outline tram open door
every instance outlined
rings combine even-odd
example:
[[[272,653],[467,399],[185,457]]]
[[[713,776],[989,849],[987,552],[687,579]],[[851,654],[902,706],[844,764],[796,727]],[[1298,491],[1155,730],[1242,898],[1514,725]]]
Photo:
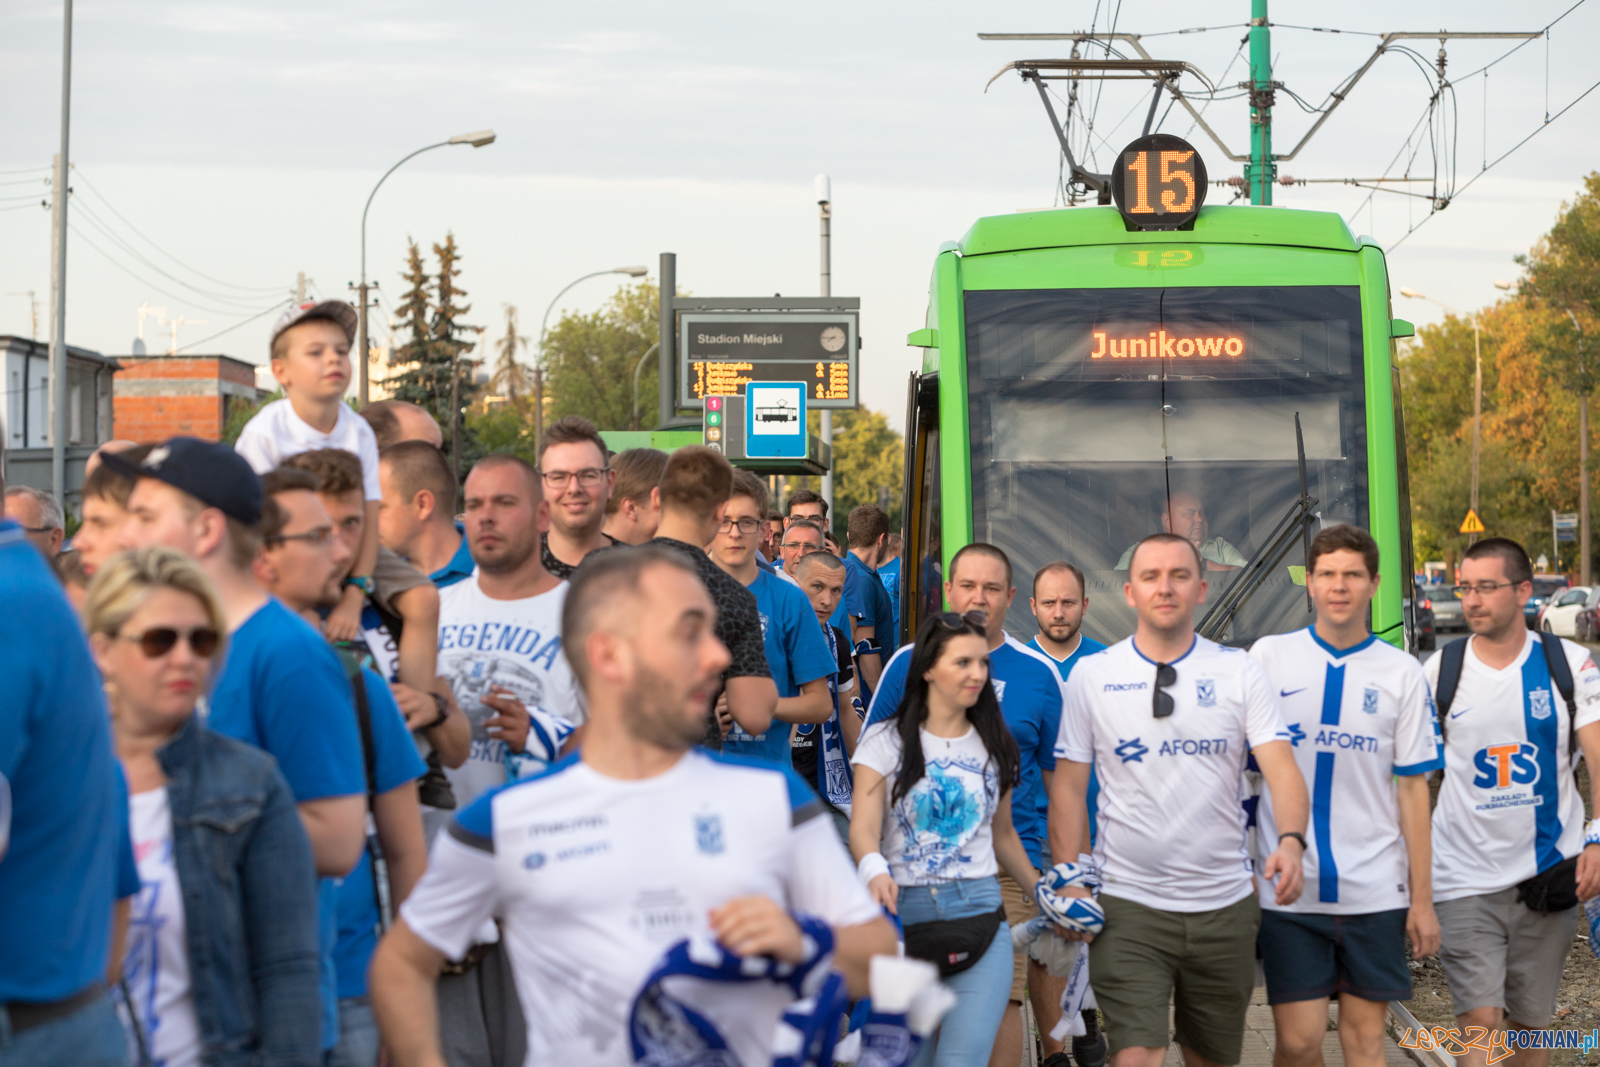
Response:
[[[938,374],[913,373],[909,376],[905,447],[905,502],[902,512],[901,590],[899,643],[911,642],[922,619],[943,609],[941,538],[941,497]]]

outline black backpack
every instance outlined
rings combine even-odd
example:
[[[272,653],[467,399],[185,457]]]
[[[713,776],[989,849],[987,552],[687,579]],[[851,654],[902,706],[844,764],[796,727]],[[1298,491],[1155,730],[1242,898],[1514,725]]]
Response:
[[[1575,727],[1576,705],[1574,680],[1559,637],[1542,631],[1539,636],[1550,677],[1563,698],[1569,714],[1569,752],[1576,746]],[[1438,684],[1435,695],[1441,738],[1445,734],[1448,715],[1461,678],[1469,637],[1444,646],[1439,654],[1441,659]]]

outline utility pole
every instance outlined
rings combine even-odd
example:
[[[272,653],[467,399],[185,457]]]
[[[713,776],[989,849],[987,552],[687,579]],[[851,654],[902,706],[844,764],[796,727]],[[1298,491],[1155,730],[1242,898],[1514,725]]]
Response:
[[[30,339],[38,340],[38,304],[36,290],[28,290],[26,291],[11,291],[6,295],[27,296],[30,303]]]
[[[1270,26],[1267,0],[1251,0],[1252,14],[1249,33],[1250,80],[1247,84],[1251,108],[1250,159],[1245,166],[1245,177],[1252,205],[1270,205],[1272,201],[1272,186],[1277,168],[1272,155],[1271,125],[1276,85],[1272,79]]]
[[[820,227],[820,295],[826,297],[831,296],[831,184],[828,174],[818,174],[814,180],[814,188],[819,207]],[[834,484],[833,463],[831,453],[833,434],[833,411],[823,407],[820,411],[820,432],[822,441],[830,453],[829,467],[823,475],[821,492],[831,517],[833,510]],[[835,525],[830,517],[830,525]]]
[[[676,346],[674,304],[676,292],[676,253],[662,252],[659,258],[658,275],[659,279],[658,372],[659,397],[658,427],[664,429],[677,423],[675,374]]]
[[[296,301],[297,305],[303,305],[306,301],[306,280],[305,273],[302,271],[297,273],[296,294]]]
[[[70,100],[73,0],[64,0],[64,18],[60,148],[54,160],[53,221],[54,252],[53,261],[52,317],[53,321],[50,360],[50,436],[52,447],[52,491],[58,502],[65,506],[66,475],[65,458],[67,418],[67,343],[65,339],[66,311],[66,235],[69,159]]]
[[[1591,585],[1591,543],[1590,492],[1588,466],[1589,442],[1588,420],[1589,388],[1584,365],[1584,333],[1577,317],[1569,308],[1562,307],[1575,329],[1577,341],[1576,352],[1578,361],[1580,390],[1579,395],[1579,438],[1580,484],[1579,519],[1580,527],[1580,585]]]
[[[1481,314],[1473,314],[1475,357],[1473,435],[1471,469],[1470,498],[1470,508],[1474,514],[1478,515],[1479,499],[1479,478],[1481,451],[1481,416],[1482,394],[1481,339]],[[1478,533],[1470,533],[1469,538],[1469,546],[1476,543]]]

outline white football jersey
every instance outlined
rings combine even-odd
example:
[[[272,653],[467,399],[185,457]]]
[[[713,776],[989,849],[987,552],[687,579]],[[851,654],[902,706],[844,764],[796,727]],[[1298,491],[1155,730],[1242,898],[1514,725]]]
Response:
[[[1178,679],[1166,690],[1175,700],[1174,714],[1157,720],[1152,713],[1157,664],[1140,653],[1131,637],[1079,661],[1067,683],[1067,697],[1056,750],[1056,758],[1094,764],[1100,787],[1095,857],[1107,893],[1165,911],[1194,912],[1217,909],[1237,902],[1252,893],[1252,869],[1247,849],[1242,775],[1250,746],[1290,739],[1265,672],[1247,653],[1197,636],[1190,651],[1173,663]]]
[[[1440,901],[1495,892],[1515,885],[1582,850],[1585,810],[1573,782],[1569,716],[1564,700],[1552,682],[1538,636],[1529,631],[1523,651],[1506,669],[1492,670],[1479,660],[1469,639],[1459,686],[1443,723],[1445,774],[1432,822],[1434,898]],[[1563,639],[1562,645],[1574,679],[1578,728],[1600,719],[1600,672],[1584,647]],[[1437,653],[1424,665],[1428,682],[1437,690],[1441,659]]]
[[[1277,905],[1273,887],[1260,881],[1262,908],[1324,914],[1361,914],[1409,907],[1407,852],[1400,828],[1395,776],[1423,775],[1444,766],[1438,748],[1433,699],[1419,661],[1373,635],[1350,649],[1336,651],[1310,629],[1260,638],[1251,649],[1274,687],[1312,803],[1304,859],[1305,888],[1296,903]],[[1270,791],[1264,790],[1258,809],[1261,859],[1276,849],[1278,838]]]
[[[485,794],[460,813],[435,844],[428,869],[400,911],[415,934],[451,958],[460,958],[486,918],[498,916],[527,1026],[528,1065],[632,1067],[627,1025],[634,996],[663,953],[680,938],[709,933],[708,911],[736,897],[759,894],[837,927],[869,922],[879,915],[814,793],[789,768],[694,750],[667,772],[644,780],[612,780],[571,755],[540,774]],[[785,986],[754,982],[730,986],[709,1005],[696,1005],[726,1038],[739,1063],[771,1063],[775,1026],[793,996]]]

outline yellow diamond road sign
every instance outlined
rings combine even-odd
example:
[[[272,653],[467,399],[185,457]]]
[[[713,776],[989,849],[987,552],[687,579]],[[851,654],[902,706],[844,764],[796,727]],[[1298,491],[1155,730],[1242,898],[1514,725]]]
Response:
[[[1474,510],[1469,510],[1460,528],[1460,532],[1469,534],[1485,532],[1485,527],[1480,519]]]

